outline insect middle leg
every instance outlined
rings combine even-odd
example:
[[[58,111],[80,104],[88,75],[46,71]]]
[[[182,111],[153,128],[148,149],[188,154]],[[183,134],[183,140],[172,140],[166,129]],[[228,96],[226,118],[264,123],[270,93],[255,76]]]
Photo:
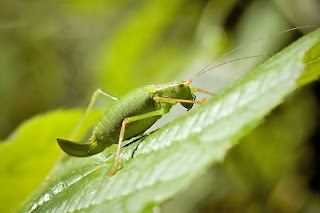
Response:
[[[118,170],[120,157],[120,153],[122,145],[123,140],[124,138],[125,128],[127,124],[132,122],[145,119],[151,117],[161,115],[163,115],[169,112],[169,110],[167,109],[163,109],[159,110],[151,112],[136,116],[129,117],[124,119],[122,123],[122,125],[119,137],[117,153],[115,162],[114,167],[108,175],[108,176],[112,177],[117,170]]]

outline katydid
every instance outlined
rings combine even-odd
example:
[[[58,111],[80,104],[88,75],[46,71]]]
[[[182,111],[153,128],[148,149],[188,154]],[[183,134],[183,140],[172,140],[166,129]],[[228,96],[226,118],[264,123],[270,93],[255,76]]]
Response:
[[[189,86],[195,78],[212,69],[230,62],[247,58],[262,57],[261,56],[252,56],[236,59],[208,68],[211,63],[190,80],[184,81],[173,81],[168,83],[147,85],[133,90],[118,99],[98,89],[93,95],[85,112],[78,124],[75,130],[79,128],[84,118],[91,108],[98,94],[101,94],[113,99],[115,101],[104,114],[94,128],[92,135],[88,142],[82,143],[72,141],[74,133],[70,140],[58,139],[57,140],[62,150],[71,156],[80,157],[86,157],[98,154],[113,144],[118,143],[118,147],[114,166],[108,176],[112,176],[119,168],[120,157],[120,153],[123,141],[143,133],[153,125],[163,115],[169,112],[172,106],[179,103],[188,110],[192,108],[194,104],[201,104],[205,103],[207,99],[200,100],[196,100],[195,92],[199,92],[211,95],[216,94],[197,88],[190,88]],[[246,45],[272,35],[268,35],[241,46],[225,54],[214,61],[215,62],[222,57]],[[296,27],[273,35],[275,35],[293,30],[300,29]]]
[[[197,91],[210,94],[209,92],[196,88],[190,89],[189,84],[193,81],[175,81],[157,85],[149,85],[135,89],[115,101],[108,109],[101,118],[93,130],[92,136],[89,140],[89,142],[81,143],[61,139],[57,139],[61,149],[71,156],[81,157],[85,157],[97,154],[113,144],[118,142],[118,147],[115,165],[109,175],[112,176],[118,169],[120,157],[120,152],[123,140],[129,139],[142,133],[148,129],[163,115],[169,112],[171,107],[177,103],[181,103],[182,106],[189,110],[192,108],[193,104],[197,103],[198,104],[205,103],[206,99],[197,102],[192,92]]]

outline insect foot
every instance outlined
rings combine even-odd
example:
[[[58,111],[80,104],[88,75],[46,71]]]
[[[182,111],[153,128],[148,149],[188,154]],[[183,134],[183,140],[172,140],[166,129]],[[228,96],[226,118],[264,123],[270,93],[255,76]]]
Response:
[[[107,177],[111,177],[118,171],[118,167],[114,167],[107,175]]]
[[[208,99],[206,98],[204,98],[201,102],[200,100],[200,104],[202,104],[206,103]]]

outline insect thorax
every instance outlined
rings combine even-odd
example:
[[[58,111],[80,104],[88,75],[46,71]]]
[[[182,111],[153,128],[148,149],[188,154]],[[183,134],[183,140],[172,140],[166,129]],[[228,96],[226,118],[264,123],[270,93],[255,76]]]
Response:
[[[191,101],[195,99],[195,97],[191,92],[188,81],[173,81],[175,82],[171,82],[162,84],[154,85],[155,84],[146,86],[149,90],[153,92],[155,95],[160,97],[174,99],[191,100]],[[192,109],[193,104],[187,103],[181,103],[182,106],[188,109]]]

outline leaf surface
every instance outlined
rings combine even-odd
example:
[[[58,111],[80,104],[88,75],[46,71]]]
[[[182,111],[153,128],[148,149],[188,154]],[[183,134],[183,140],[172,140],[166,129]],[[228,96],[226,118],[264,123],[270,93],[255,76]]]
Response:
[[[317,46],[320,40],[320,29],[304,37],[265,62],[229,88],[202,106],[142,139],[134,141],[123,148],[121,156],[121,168],[111,179],[106,176],[114,164],[115,146],[110,147],[100,154],[87,158],[71,158],[60,167],[55,176],[40,189],[23,205],[19,212],[137,212],[149,212],[164,201],[172,197],[188,186],[192,179],[203,172],[211,165],[222,160],[230,148],[241,138],[262,122],[264,117],[275,107],[281,103],[286,96],[303,84],[298,82],[304,72],[309,69],[313,70],[308,77],[308,83],[319,78],[319,71],[312,69],[313,63],[306,63],[309,58],[316,59],[320,56]]]
[[[6,142],[0,142],[0,154],[1,158],[0,165],[0,185],[1,189],[0,198],[0,203],[6,203],[6,205],[1,208],[5,212],[10,212],[18,208],[28,195],[33,192],[38,185],[42,182],[49,172],[61,152],[56,140],[57,137],[66,138],[70,135],[72,130],[80,116],[82,112],[79,110],[57,110],[51,112],[36,116],[24,123],[9,136]],[[88,129],[101,114],[101,112],[93,112],[89,117],[83,127]]]

